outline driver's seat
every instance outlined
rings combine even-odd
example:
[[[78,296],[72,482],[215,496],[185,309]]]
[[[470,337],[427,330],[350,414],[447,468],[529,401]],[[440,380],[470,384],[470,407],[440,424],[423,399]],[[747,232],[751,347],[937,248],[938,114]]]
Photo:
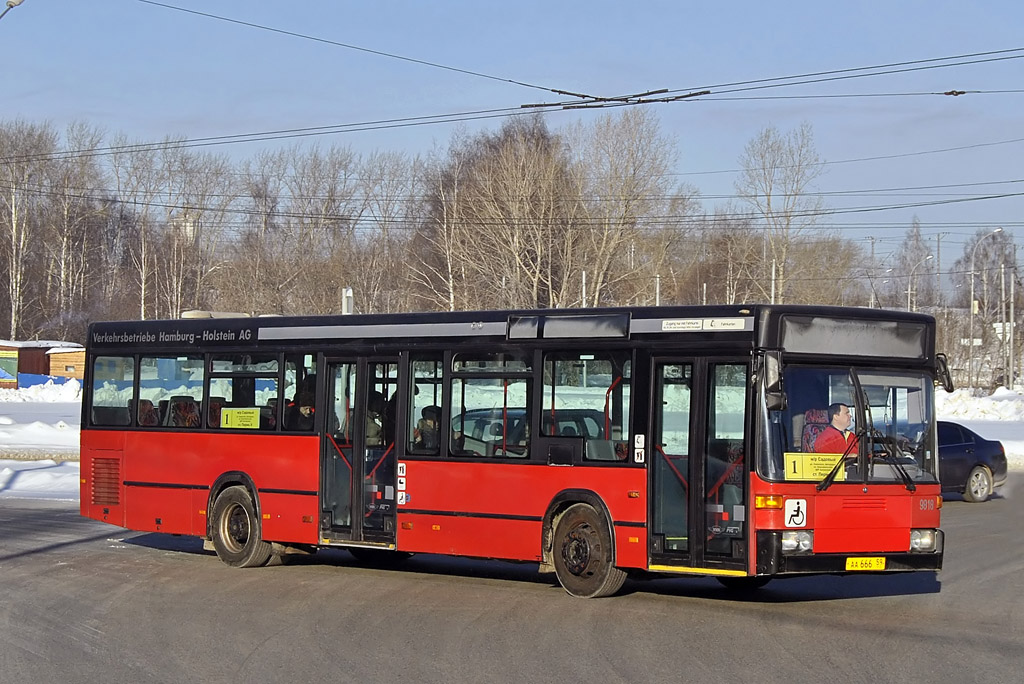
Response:
[[[801,440],[801,448],[804,453],[814,452],[814,445],[818,437],[829,425],[828,414],[827,409],[808,409],[804,415],[804,423]]]

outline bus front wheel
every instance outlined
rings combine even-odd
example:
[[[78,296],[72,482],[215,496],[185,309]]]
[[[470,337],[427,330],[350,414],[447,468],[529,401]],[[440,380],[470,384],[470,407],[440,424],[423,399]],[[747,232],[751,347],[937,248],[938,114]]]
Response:
[[[583,598],[609,597],[621,588],[626,578],[626,573],[613,565],[614,554],[608,526],[602,515],[589,505],[580,503],[571,506],[561,516],[556,524],[552,548],[553,562],[558,581],[570,595]]]
[[[272,555],[272,544],[261,540],[261,527],[253,501],[246,488],[241,486],[233,486],[224,490],[217,498],[213,507],[212,541],[218,557],[227,564],[234,567],[259,567],[267,564]]]

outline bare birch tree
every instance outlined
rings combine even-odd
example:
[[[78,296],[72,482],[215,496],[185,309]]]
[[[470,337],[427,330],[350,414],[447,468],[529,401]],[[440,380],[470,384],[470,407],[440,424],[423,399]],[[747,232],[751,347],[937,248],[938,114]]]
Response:
[[[45,275],[46,291],[42,306],[45,327],[48,335],[57,339],[69,339],[79,332],[83,321],[79,318],[93,282],[101,272],[89,268],[90,259],[99,253],[100,240],[93,235],[103,222],[101,218],[104,208],[100,198],[104,177],[96,157],[88,154],[69,154],[53,160],[48,183],[50,190],[46,204]],[[103,136],[97,129],[81,124],[73,124],[66,130],[66,145],[72,150],[89,150],[99,147]]]
[[[462,214],[464,168],[467,156],[453,144],[447,160],[442,161],[436,155],[426,164],[424,185],[425,189],[426,218],[411,240],[409,267],[414,299],[422,300],[426,309],[436,308],[450,311],[465,308],[465,300],[459,298],[466,293],[461,286],[463,282],[461,265],[462,255],[459,248],[464,239],[468,239],[459,218]]]
[[[27,307],[30,302],[28,276],[34,245],[41,243],[41,201],[48,189],[47,180],[50,159],[57,149],[57,135],[48,125],[35,125],[19,121],[0,126],[0,226],[4,264],[7,277],[6,293],[9,310],[9,338],[16,339],[24,330],[24,320]]]
[[[685,218],[695,209],[694,192],[689,188],[677,187],[669,173],[676,160],[674,144],[660,134],[656,117],[647,110],[632,108],[617,116],[604,116],[591,126],[579,128],[573,136],[578,163],[586,180],[582,192],[588,215],[587,242],[583,252],[588,273],[586,306],[596,306],[606,302],[623,304],[649,298],[648,288],[653,289],[657,275],[672,244],[688,231],[689,225]],[[637,279],[639,275],[648,284],[640,290],[640,294],[625,292],[616,295],[613,288],[618,283]],[[649,244],[645,259],[637,258],[638,248],[643,243]],[[660,232],[660,239],[650,239]]]
[[[145,320],[151,311],[156,311],[156,239],[157,232],[156,199],[161,190],[157,148],[150,145],[129,143],[124,137],[117,137],[112,146],[115,151],[110,160],[117,198],[132,219],[131,224],[134,228],[134,234],[129,236],[114,235],[115,243],[125,240],[134,273],[139,317]],[[118,221],[116,229],[119,233],[127,227],[127,222]],[[108,288],[118,288],[117,282],[112,278],[108,283]]]
[[[765,129],[747,145],[740,160],[742,170],[735,184],[737,194],[752,208],[755,217],[764,225],[765,255],[764,264],[765,272],[759,280],[762,298],[776,303],[786,302],[789,281],[792,276],[793,263],[790,248],[794,241],[803,231],[814,226],[823,206],[821,196],[810,194],[812,183],[821,175],[823,167],[814,146],[811,126],[806,123],[784,135],[772,126]]]

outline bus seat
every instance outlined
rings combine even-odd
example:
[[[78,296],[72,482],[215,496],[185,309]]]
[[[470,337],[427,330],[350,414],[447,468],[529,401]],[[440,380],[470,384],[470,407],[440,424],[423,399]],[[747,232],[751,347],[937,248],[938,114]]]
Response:
[[[614,461],[620,460],[615,452],[614,444],[611,440],[601,439],[586,439],[585,446],[584,459],[589,460]]]
[[[160,422],[158,411],[151,400],[141,399],[138,404],[138,424],[141,426],[158,426]]]
[[[168,415],[169,425],[176,427],[199,427],[200,423],[200,413],[199,406],[193,397],[187,395],[183,396],[172,396],[169,401],[169,405]]]
[[[208,426],[217,428],[221,427],[221,411],[226,402],[226,397],[211,397],[208,404]]]
[[[825,429],[829,424],[828,417],[826,409],[808,409],[804,415],[804,423],[802,431],[801,445],[802,451],[806,453],[813,452],[814,444],[817,438]]]

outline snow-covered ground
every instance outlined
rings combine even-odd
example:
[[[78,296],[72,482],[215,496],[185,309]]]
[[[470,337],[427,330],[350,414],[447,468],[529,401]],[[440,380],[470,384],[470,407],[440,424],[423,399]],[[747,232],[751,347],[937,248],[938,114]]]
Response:
[[[0,390],[0,497],[77,500],[79,493],[78,445],[79,441],[81,388],[78,382],[71,381],[63,385],[48,384],[20,390]],[[951,394],[940,391],[935,395],[939,418],[959,422],[986,438],[1000,440],[1005,447],[1011,471],[1024,471],[1024,393],[1001,389],[986,397],[972,397],[967,390],[958,390]]]

